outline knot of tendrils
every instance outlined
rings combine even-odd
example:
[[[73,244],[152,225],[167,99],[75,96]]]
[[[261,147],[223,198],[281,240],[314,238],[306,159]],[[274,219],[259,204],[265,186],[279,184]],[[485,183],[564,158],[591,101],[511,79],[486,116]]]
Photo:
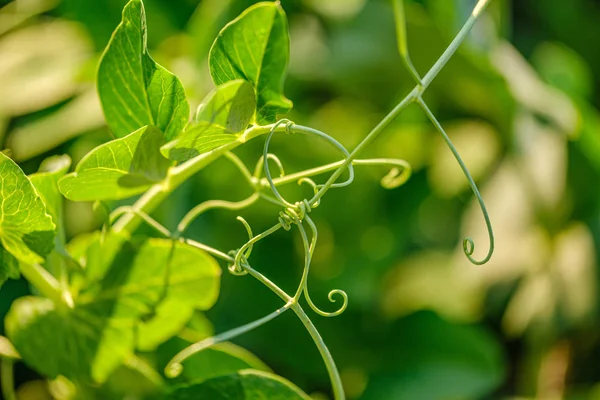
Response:
[[[242,276],[247,274],[248,272],[242,268],[242,264],[247,264],[248,262],[247,258],[244,254],[240,254],[241,248],[236,250],[232,250],[228,252],[228,255],[232,257],[234,261],[228,265],[228,269],[231,274],[237,276]]]
[[[279,222],[282,227],[288,232],[291,228],[292,224],[300,224],[304,219],[306,215],[312,211],[312,207],[307,199],[304,199],[287,208],[279,213]]]

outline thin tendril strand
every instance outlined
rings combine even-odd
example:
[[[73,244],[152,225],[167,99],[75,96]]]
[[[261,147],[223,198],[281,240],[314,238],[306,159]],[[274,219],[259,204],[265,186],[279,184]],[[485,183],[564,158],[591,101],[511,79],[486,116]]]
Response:
[[[495,242],[493,230],[487,209],[478,188],[465,164],[441,124],[421,97],[417,100],[435,127],[441,134],[456,159],[469,183],[470,186],[474,194],[477,199],[485,221],[489,239],[489,247],[488,252],[485,258],[481,260],[477,260],[472,257],[475,250],[475,245],[473,239],[469,237],[463,238],[463,250],[470,262],[476,265],[482,265],[488,262],[493,255]]]
[[[249,170],[241,159],[236,155],[232,152],[227,152],[223,155],[233,163],[240,172],[251,186],[255,186],[255,180]]]
[[[313,194],[317,194],[319,189],[317,184],[311,178],[307,177],[303,177],[298,180],[298,185],[307,184],[313,188]],[[320,204],[320,200],[317,201],[317,202],[312,205],[312,209],[317,208]]]
[[[343,303],[339,309],[333,312],[325,312],[315,305],[310,296],[308,288],[308,281],[309,269],[316,246],[318,235],[318,231],[316,226],[311,218],[307,215],[306,220],[312,231],[312,239],[309,246],[306,232],[301,223],[299,226],[305,247],[306,257],[307,261],[305,265],[305,273],[303,277],[301,289],[310,308],[316,313],[324,317],[334,317],[343,313],[348,308],[348,296],[345,291],[339,289],[335,289],[329,292],[328,296],[329,302],[336,303],[335,295],[339,295],[342,297]]]
[[[136,208],[129,206],[123,206],[119,207],[112,212],[109,217],[110,224],[112,225],[115,220],[122,215],[127,214],[133,214],[139,217],[149,226],[165,237],[168,238],[173,238],[173,234],[166,228],[148,214]]]
[[[242,223],[246,229],[249,238],[252,238],[254,235],[251,227],[245,219],[241,216],[237,216],[237,218],[236,219]],[[253,245],[250,245],[247,249],[246,253],[244,254],[244,258],[247,259],[250,257],[253,249]]]
[[[390,171],[382,180],[388,181],[393,175],[394,179],[388,183],[382,184],[384,188],[391,189],[397,188],[406,182],[412,176],[412,169],[410,165],[407,161],[401,159],[387,158],[375,158],[373,159],[356,159],[352,161],[352,166],[386,166],[390,167]],[[305,170],[294,173],[278,178],[273,179],[274,184],[277,186],[288,184],[306,178],[337,170],[340,166],[344,164],[345,160],[341,160],[336,162]],[[260,181],[260,187],[269,187],[269,182],[263,177]],[[318,190],[324,185],[316,185]]]
[[[256,202],[260,198],[259,194],[255,192],[246,199],[236,202],[221,200],[211,200],[201,203],[190,210],[182,219],[178,225],[177,230],[178,234],[180,235],[184,233],[192,222],[204,213],[210,210],[215,209],[241,210],[250,206]]]
[[[271,140],[276,131],[277,127],[284,123],[286,124],[286,133],[299,133],[316,136],[326,140],[341,152],[346,158],[349,157],[349,153],[345,147],[334,138],[324,133],[312,128],[296,126],[293,122],[284,119],[275,124],[267,136],[265,140],[263,151],[263,158],[266,159],[269,153],[268,151]],[[293,207],[298,205],[298,203],[294,204],[284,199],[277,189],[272,177],[268,163],[266,161],[263,166],[265,177],[274,195],[284,204],[288,207]],[[349,173],[349,177],[346,181],[339,183],[333,183],[330,187],[342,187],[347,186],[353,182],[354,178],[354,170],[351,164],[347,166]],[[316,196],[308,202],[313,205],[319,199],[315,199]]]
[[[287,302],[284,306],[265,316],[249,323],[202,340],[190,345],[175,355],[167,364],[164,370],[167,377],[174,378],[180,375],[183,370],[182,364],[185,360],[198,353],[220,343],[233,339],[261,326],[269,322],[285,312],[292,306],[293,302]]]
[[[233,258],[233,262],[228,268],[231,274],[239,276],[247,274],[242,265],[247,263],[245,256],[244,256],[248,248],[252,246],[259,241],[271,235],[283,227],[279,224],[277,224],[272,227],[261,233],[249,239],[240,249],[232,251],[229,253]]]
[[[396,30],[398,46],[398,49],[405,66],[415,81],[418,85],[422,84],[421,78],[411,59],[407,42],[407,33],[404,2],[403,0],[392,0],[392,4],[396,23]]]

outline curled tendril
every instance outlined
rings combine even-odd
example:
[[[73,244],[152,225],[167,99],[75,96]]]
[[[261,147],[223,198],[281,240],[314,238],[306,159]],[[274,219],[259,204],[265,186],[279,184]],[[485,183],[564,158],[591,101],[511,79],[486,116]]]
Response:
[[[324,317],[334,317],[340,315],[347,309],[348,303],[348,296],[343,290],[335,289],[329,292],[328,297],[329,301],[333,303],[336,302],[335,295],[341,295],[343,300],[342,306],[337,310],[333,312],[327,312],[320,309],[311,299],[308,288],[308,277],[313,256],[318,238],[318,231],[316,226],[310,217],[306,216],[306,221],[311,228],[312,238],[309,245],[307,233],[302,223],[298,224],[298,227],[303,241],[305,253],[305,262],[303,275],[297,292],[294,299],[298,299],[301,293],[303,293],[310,308],[316,313]]]
[[[288,302],[287,304],[271,313],[261,318],[249,323],[195,343],[187,347],[175,355],[168,363],[165,368],[165,375],[170,378],[174,378],[178,376],[182,373],[183,369],[182,363],[187,359],[192,356],[215,345],[232,339],[250,331],[268,322],[277,317],[286,311],[291,307],[292,303]]]
[[[345,291],[339,289],[335,289],[329,292],[328,296],[329,302],[336,303],[335,295],[341,295],[343,303],[341,307],[337,311],[331,312],[326,312],[319,309],[313,302],[309,295],[307,286],[306,288],[305,286],[304,293],[307,302],[312,310],[319,315],[326,317],[333,317],[338,316],[346,310],[348,306],[348,296]]]
[[[281,177],[285,176],[285,171],[282,162],[275,154],[269,153],[266,156],[267,161],[271,160],[275,163],[279,170],[279,176]],[[256,178],[260,178],[262,172],[264,167],[265,161],[265,157],[263,154],[259,159],[256,165],[253,177]]]
[[[408,162],[400,159],[385,158],[377,159],[362,159],[353,161],[353,165],[359,165],[372,166],[379,165],[391,167],[390,172],[381,179],[381,186],[387,189],[394,189],[400,187],[409,180],[412,175],[412,168]]]
[[[246,229],[249,238],[251,238],[254,236],[251,228],[247,221],[242,217],[238,215],[236,219],[242,223]],[[251,254],[253,249],[253,245],[250,245],[247,249],[246,254],[245,252],[244,256],[247,260],[249,258]]]
[[[420,96],[417,100],[420,105],[436,128],[442,136],[461,168],[474,194],[477,199],[485,221],[489,239],[489,247],[487,255],[481,260],[477,260],[472,256],[475,250],[475,245],[473,239],[469,237],[463,238],[463,250],[470,262],[476,265],[482,265],[488,262],[493,255],[495,243],[493,230],[487,209],[477,186],[463,160],[444,129],[433,113]]]
[[[301,133],[307,135],[311,135],[319,137],[327,141],[340,151],[346,159],[349,157],[349,153],[344,146],[332,137],[324,133],[314,129],[305,127],[298,127],[293,122],[284,119],[274,124],[271,130],[265,139],[265,143],[263,151],[263,160],[268,158],[270,141],[275,133],[278,126],[285,123],[286,125],[286,133]],[[271,174],[268,162],[263,162],[263,166],[265,177],[272,192],[276,198],[288,208],[294,207],[299,205],[299,203],[294,204],[284,199],[277,189],[276,185]],[[354,171],[352,166],[351,164],[348,165],[349,177],[346,181],[339,183],[335,183],[330,187],[341,187],[349,185],[354,180]],[[316,193],[315,196],[308,202],[314,205],[318,200]]]
[[[297,181],[298,185],[307,184],[313,188],[313,194],[315,195],[318,193],[319,189],[318,185],[311,179],[307,177],[302,178]],[[317,200],[312,206],[313,209],[319,206],[320,204],[320,200]]]
[[[301,224],[301,221],[312,211],[312,207],[307,199],[305,199],[289,207],[279,213],[279,223],[283,228],[284,230],[289,231],[291,228],[292,224]]]
[[[211,200],[201,203],[190,210],[182,219],[178,225],[177,230],[178,235],[182,235],[192,222],[201,215],[209,210],[221,208],[221,209],[236,210],[240,210],[248,207],[255,203],[260,197],[258,193],[253,193],[252,195],[245,199],[238,202],[234,202],[222,200]]]

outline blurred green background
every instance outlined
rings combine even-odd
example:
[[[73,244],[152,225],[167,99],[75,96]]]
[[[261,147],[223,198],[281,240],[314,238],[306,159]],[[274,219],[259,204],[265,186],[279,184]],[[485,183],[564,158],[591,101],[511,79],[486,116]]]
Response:
[[[472,236],[476,244],[475,256],[483,257],[489,245],[483,219],[465,179],[447,147],[417,106],[410,106],[363,156],[404,158],[412,164],[415,174],[405,186],[391,191],[378,186],[385,169],[360,167],[352,187],[331,191],[312,214],[320,232],[310,283],[315,303],[328,308],[327,294],[333,287],[346,290],[351,300],[348,310],[336,319],[314,318],[337,363],[350,399],[523,399],[600,399],[600,293],[599,289],[600,219],[600,82],[593,72],[600,69],[600,2],[592,0],[494,0],[466,42],[424,96],[445,127],[479,185],[494,224],[497,247],[490,264],[472,266],[462,253],[462,237]],[[112,138],[104,124],[94,85],[98,57],[120,20],[124,0],[3,0],[0,12],[0,141],[27,173],[35,172],[44,157],[68,152],[76,163],[87,151]],[[391,5],[388,0],[281,0],[290,20],[291,62],[285,95],[296,103],[290,119],[330,133],[350,149],[414,86],[397,53]],[[192,106],[212,89],[206,61],[208,50],[218,30],[254,0],[145,0],[152,56],[182,79]],[[319,399],[328,399],[329,383],[323,363],[305,330],[291,312],[235,341],[253,351],[273,369]],[[434,62],[471,12],[475,0],[407,0],[408,37],[413,61],[423,74]],[[235,169],[222,159],[185,184],[155,214],[170,229],[196,203],[215,198],[238,200],[250,193]],[[224,275],[219,304],[207,314],[218,332],[252,321],[281,306],[279,299],[251,278]],[[257,245],[250,263],[290,292],[301,272],[302,250],[298,235],[282,232]],[[247,234],[231,212],[214,211],[196,222],[189,235],[226,251],[243,245]],[[336,160],[337,155],[317,141],[283,136],[275,138],[272,147],[290,172]],[[99,228],[101,222],[88,203],[67,203],[66,210],[68,237]],[[19,364],[16,373],[22,400],[46,399],[32,371]],[[257,232],[275,222],[278,209],[263,203],[242,213]],[[26,281],[8,281],[0,293],[1,319],[14,299],[29,292]],[[251,166],[261,155],[260,139],[237,152]],[[307,194],[294,186],[284,193],[299,199]]]

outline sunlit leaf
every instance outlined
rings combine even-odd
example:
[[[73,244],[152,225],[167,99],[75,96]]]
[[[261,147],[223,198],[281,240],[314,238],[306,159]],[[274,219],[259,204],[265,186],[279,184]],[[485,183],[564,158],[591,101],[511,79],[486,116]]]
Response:
[[[151,184],[162,181],[171,163],[160,154],[160,146],[163,142],[161,131],[154,127],[149,126],[140,129],[123,138],[114,140],[97,147],[85,156],[77,166],[75,172],[66,176],[59,181],[59,188],[62,194],[70,200],[79,201],[85,201],[117,199],[127,198],[145,191]]]
[[[109,318],[110,309],[87,307],[77,307],[73,309],[58,309],[51,300],[37,297],[22,297],[14,302],[5,321],[7,334],[27,364],[43,375],[53,378],[63,375],[71,379],[87,382],[103,382],[132,350],[133,346],[133,320]]]
[[[184,161],[202,153],[210,151],[221,146],[235,141],[238,137],[248,126],[255,112],[256,102],[251,84],[242,80],[235,80],[219,86],[204,99],[196,113],[196,125],[191,125],[174,140],[160,148],[164,156],[179,161]]]
[[[2,245],[0,249],[0,285],[8,278],[18,278],[18,261],[32,264],[42,262],[45,256],[53,247],[54,232],[55,228],[51,216],[47,214],[45,205],[29,179],[17,165],[12,160],[0,152],[0,241]]]
[[[62,213],[62,196],[58,189],[58,182],[68,171],[72,161],[68,155],[54,156],[47,159],[42,163],[37,173],[32,174],[29,178],[46,205],[47,211],[52,217],[55,224],[58,225],[60,220],[60,216]]]
[[[299,389],[291,383],[283,378],[270,373],[251,370],[244,370],[234,374],[228,375],[210,379],[199,384],[181,387],[173,391],[167,398],[169,400],[183,400],[200,399],[223,400],[259,400],[263,399],[276,400],[310,400],[310,398]]]
[[[189,107],[180,80],[150,58],[146,44],[147,39],[145,11],[141,0],[131,0],[124,9],[121,23],[116,30],[102,58],[98,73],[98,90],[108,124],[117,137],[123,137],[147,125],[154,125],[164,132],[166,141],[172,139],[185,127],[189,119]]]
[[[256,4],[245,11],[237,18],[231,22],[220,32],[211,49],[209,57],[209,65],[213,81],[218,85],[237,79],[247,80],[253,84],[256,95],[257,110],[256,119],[259,124],[274,122],[278,114],[286,113],[292,108],[292,104],[283,94],[283,85],[289,61],[289,37],[287,19],[284,12],[279,4],[274,2],[265,2]]]
[[[215,260],[203,251],[177,241],[173,248],[173,241],[161,239],[147,239],[138,250],[132,243],[125,243],[103,275],[100,271],[93,272],[96,279],[102,276],[101,280],[95,281],[80,295],[80,301],[86,303],[91,302],[96,303],[111,302],[115,299],[121,299],[120,311],[142,314],[149,312],[161,301],[167,298],[200,310],[205,310],[213,306],[218,296],[221,270]],[[103,257],[103,252],[98,252],[97,256]]]
[[[211,347],[193,355],[182,363],[183,369],[180,375],[169,380],[174,384],[197,383],[225,375],[233,374],[240,370],[251,369],[270,372],[270,368],[266,365],[257,357],[247,350],[231,343],[226,342]],[[164,365],[177,353],[191,344],[191,343],[176,336],[160,346],[158,355],[160,365]]]

